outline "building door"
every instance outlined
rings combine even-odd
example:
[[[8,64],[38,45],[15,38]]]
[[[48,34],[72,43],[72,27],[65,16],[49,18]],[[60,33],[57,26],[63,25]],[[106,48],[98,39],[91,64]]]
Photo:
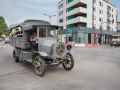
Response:
[[[107,39],[105,34],[105,45],[106,43],[106,39]]]
[[[94,46],[96,43],[96,33],[94,33]]]
[[[88,43],[91,44],[91,33],[88,33]]]
[[[78,37],[78,42],[80,45],[81,41],[81,37]]]
[[[102,44],[102,38],[101,34],[99,34],[98,43],[101,44]]]
[[[69,42],[72,42],[73,41],[73,37],[71,35],[69,38]]]

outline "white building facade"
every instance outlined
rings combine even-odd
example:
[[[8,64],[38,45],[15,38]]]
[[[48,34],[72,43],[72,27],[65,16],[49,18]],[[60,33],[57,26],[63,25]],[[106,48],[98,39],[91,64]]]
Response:
[[[65,35],[64,35],[63,39],[67,39],[63,41],[73,41],[77,43],[92,43],[90,44],[102,43],[107,42],[108,35],[112,34],[113,31],[116,31],[117,23],[117,8],[113,5],[109,3],[109,0],[61,0],[58,4],[58,16],[57,21],[59,26],[63,26],[62,27],[64,30],[64,34],[67,34]]]

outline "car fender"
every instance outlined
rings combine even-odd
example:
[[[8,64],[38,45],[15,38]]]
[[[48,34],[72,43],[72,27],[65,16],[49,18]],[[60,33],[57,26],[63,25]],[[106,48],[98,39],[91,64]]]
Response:
[[[45,52],[39,52],[39,55],[45,57],[47,57],[49,55]]]

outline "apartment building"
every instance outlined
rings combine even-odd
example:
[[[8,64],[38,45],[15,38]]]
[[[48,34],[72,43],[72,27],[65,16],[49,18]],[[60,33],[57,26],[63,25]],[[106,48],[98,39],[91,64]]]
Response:
[[[61,35],[62,39],[62,41],[67,42],[72,41],[76,43],[82,43],[89,44],[87,43],[93,44],[102,43],[106,43],[110,36],[113,32],[114,31],[116,31],[117,19],[117,8],[108,1],[110,0],[61,0],[58,4],[58,16],[57,21],[59,26],[60,26],[64,29],[63,33],[65,34]]]

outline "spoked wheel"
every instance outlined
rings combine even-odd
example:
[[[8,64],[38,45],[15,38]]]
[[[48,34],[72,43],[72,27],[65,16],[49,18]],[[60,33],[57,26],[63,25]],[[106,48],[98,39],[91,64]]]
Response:
[[[64,57],[64,62],[62,64],[65,70],[69,71],[72,70],[73,66],[74,68],[74,61],[73,56],[69,53],[68,52],[65,58]]]
[[[36,56],[35,60],[34,58],[34,68],[37,75],[42,77],[42,75],[43,77],[46,71],[46,64],[44,60],[39,56]]]

